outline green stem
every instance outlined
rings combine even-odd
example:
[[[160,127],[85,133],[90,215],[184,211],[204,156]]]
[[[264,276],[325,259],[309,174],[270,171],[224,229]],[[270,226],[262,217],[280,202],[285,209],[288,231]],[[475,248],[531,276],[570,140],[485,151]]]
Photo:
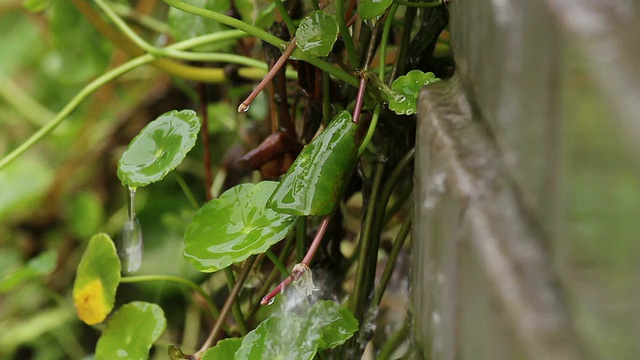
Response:
[[[158,281],[171,282],[187,286],[193,290],[200,294],[207,304],[210,312],[214,318],[219,316],[220,312],[212,301],[210,297],[201,287],[189,280],[177,276],[165,275],[142,275],[138,276],[121,277],[120,283],[128,283],[149,282]]]
[[[360,62],[358,57],[357,52],[345,20],[344,5],[343,0],[335,0],[336,15],[336,19],[338,23],[338,27],[342,38],[346,48],[348,57],[352,67],[356,68],[360,66]]]
[[[298,262],[302,261],[306,250],[306,227],[307,221],[306,217],[301,217],[297,219],[296,230],[296,258]]]
[[[381,349],[377,357],[377,360],[386,360],[391,359],[391,356],[396,349],[406,340],[409,333],[409,326],[406,324],[402,324],[400,329],[393,334],[391,336]]]
[[[289,32],[290,37],[294,37],[297,29],[290,16],[282,1],[280,0],[274,0],[274,3],[276,7],[280,13],[285,24]]]
[[[26,119],[31,121],[34,125],[41,126],[45,124],[51,118],[56,115],[51,111],[31,97],[28,93],[23,90],[14,82],[11,79],[0,76],[0,96],[8,103],[13,106],[16,111]]]
[[[200,206],[193,193],[182,176],[178,171],[174,171],[176,180],[181,188],[187,199],[196,212],[198,210]]]
[[[236,298],[232,305],[232,310],[234,318],[238,326],[238,328],[242,336],[246,335],[248,332],[248,328],[243,314],[240,307],[240,300],[236,295]],[[236,285],[235,277],[231,268],[231,267],[224,268],[224,273],[227,279],[227,282],[230,293]]]
[[[150,54],[145,54],[129,61],[115,68],[108,71],[87,85],[75,96],[64,107],[54,118],[54,119],[42,127],[35,133],[11,152],[0,159],[0,170],[5,167],[51,132],[68,116],[79,106],[79,104],[95,91],[109,82],[138,67],[156,60],[154,56]],[[218,42],[232,38],[236,38],[243,33],[236,30],[228,31],[205,35],[189,39],[172,45],[167,48],[174,49],[186,49],[213,42]]]
[[[430,8],[442,6],[445,3],[441,1],[423,3],[423,2],[417,3],[419,2],[414,2],[402,0],[393,0],[393,4],[401,5],[409,7],[422,8]]]
[[[288,270],[286,267],[270,249],[265,252],[265,253],[280,272],[283,277],[286,277],[290,275]]]
[[[180,10],[207,18],[217,21],[228,26],[233,27],[254,36],[283,50],[287,48],[287,43],[281,39],[263,30],[231,17],[212,11],[185,3],[179,0],[162,0],[167,4]],[[304,61],[330,74],[340,80],[354,87],[358,87],[358,82],[357,78],[345,71],[330,64],[323,60],[306,54],[299,49],[295,49],[292,54],[293,57]]]
[[[370,266],[370,253],[379,250],[370,248],[373,242],[374,242],[371,235],[375,216],[375,206],[384,171],[384,163],[378,160],[374,169],[374,178],[371,191],[369,198],[367,210],[363,223],[359,246],[358,265],[357,265],[354,289],[349,303],[349,307],[357,319],[361,324],[367,307],[367,301],[369,289],[369,279],[372,274],[368,274]]]
[[[373,304],[378,306],[383,296],[394,269],[397,257],[411,229],[412,217],[412,213],[409,213],[405,219],[395,239],[390,253],[387,260],[384,271],[373,299]]]
[[[389,36],[391,27],[393,22],[393,19],[398,8],[398,4],[393,3],[389,9],[386,17],[381,40],[380,44],[379,67],[378,78],[383,82],[384,82],[386,62],[386,53],[388,41]]]
[[[210,348],[222,327],[237,298],[250,271],[257,257],[253,256],[245,260],[242,270],[233,287],[220,313],[209,336],[199,351],[193,355],[195,359],[200,359],[200,357],[206,350]]]
[[[359,157],[363,154],[370,142],[377,126],[378,121],[380,113],[380,105],[378,104],[375,108],[372,117],[371,122],[368,129],[364,139],[359,148],[357,156]]]
[[[169,33],[170,27],[165,23],[154,18],[153,17],[138,13],[138,12],[130,7],[120,3],[109,1],[109,5],[116,13],[122,17],[131,19],[137,22],[141,25],[146,27],[151,30],[161,34]]]

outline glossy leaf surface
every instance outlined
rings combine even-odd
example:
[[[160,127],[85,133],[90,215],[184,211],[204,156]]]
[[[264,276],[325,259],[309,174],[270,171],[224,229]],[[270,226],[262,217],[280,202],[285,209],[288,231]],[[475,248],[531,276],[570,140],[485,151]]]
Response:
[[[79,318],[86,323],[90,325],[102,322],[113,308],[116,290],[120,280],[120,264],[114,244],[107,234],[97,234],[91,238],[78,266],[73,291],[74,302]]]
[[[229,338],[231,339],[220,340],[216,345],[216,346],[206,351],[201,360],[210,360],[229,359],[233,359],[236,352],[240,347],[242,342],[242,338]]]
[[[304,52],[310,55],[319,57],[328,55],[332,48],[337,38],[338,30],[338,25],[336,19],[332,16],[318,9],[302,19],[296,32],[297,46]]]
[[[418,70],[413,70],[405,75],[398,77],[392,84],[391,88],[394,92],[403,95],[398,98],[391,98],[389,101],[389,108],[399,115],[410,115],[415,113],[417,108],[417,97],[422,87],[428,84],[440,81],[432,72],[425,73]]]
[[[319,301],[305,314],[288,313],[279,315],[262,322],[258,327],[245,336],[239,349],[235,354],[234,359],[239,360],[270,359],[288,359],[305,360],[312,359],[319,349],[328,349],[343,343],[353,335],[358,328],[358,322],[349,311],[332,301]]]
[[[40,254],[37,256],[31,259],[22,267],[8,274],[0,280],[0,293],[7,292],[19,285],[29,280],[44,276],[52,272],[55,268],[57,260],[57,252],[54,250],[50,250]]]
[[[361,0],[358,4],[358,13],[362,20],[368,20],[373,19],[383,14],[388,7],[393,3],[393,0]]]
[[[185,246],[184,257],[198,270],[204,272],[213,272],[224,268],[235,262],[242,261],[251,255],[264,252],[272,245],[285,237],[294,225],[296,217],[290,215],[278,213],[265,207],[267,201],[277,186],[276,182],[264,181],[255,185],[251,184],[242,184],[229,189],[218,198],[207,203],[198,210],[185,232]]]
[[[160,180],[179,165],[195,144],[200,126],[200,122],[194,111],[190,110],[177,111],[173,110],[164,114],[144,127],[141,131],[131,142],[119,161],[117,174],[123,185],[134,188],[144,186]]]
[[[96,346],[96,360],[112,360],[116,359],[139,360],[144,360],[148,358],[150,349],[152,345],[160,336],[164,331],[166,327],[166,321],[163,311],[158,305],[144,302],[131,302],[120,307],[108,322],[106,327]]]
[[[346,111],[339,112],[326,129],[309,144],[305,146],[281,181],[268,203],[269,207],[279,212],[302,216],[329,214],[334,208],[341,195],[355,164],[357,152],[356,135],[357,125],[352,122],[351,114]]]

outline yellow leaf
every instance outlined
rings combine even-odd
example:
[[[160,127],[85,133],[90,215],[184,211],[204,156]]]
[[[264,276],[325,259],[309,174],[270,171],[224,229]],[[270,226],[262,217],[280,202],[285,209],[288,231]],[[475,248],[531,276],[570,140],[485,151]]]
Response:
[[[83,286],[75,290],[73,294],[76,310],[79,318],[87,324],[90,325],[97,324],[103,321],[109,313],[111,309],[106,300],[102,282],[100,279],[96,279],[87,283]]]

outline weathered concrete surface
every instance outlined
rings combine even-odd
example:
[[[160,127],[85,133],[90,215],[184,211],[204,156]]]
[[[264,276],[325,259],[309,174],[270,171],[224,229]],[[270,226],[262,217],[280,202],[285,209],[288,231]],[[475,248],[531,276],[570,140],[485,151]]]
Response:
[[[640,359],[640,147],[640,4],[622,0],[555,1],[495,0],[457,0],[451,3],[451,35],[457,70],[456,79],[426,88],[421,95],[419,112],[412,289],[416,337],[426,359]]]

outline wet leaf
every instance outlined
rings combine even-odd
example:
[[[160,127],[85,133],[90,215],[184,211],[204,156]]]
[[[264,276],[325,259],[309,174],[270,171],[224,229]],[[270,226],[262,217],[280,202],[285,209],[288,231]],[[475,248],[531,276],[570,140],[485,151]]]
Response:
[[[0,293],[7,292],[19,285],[29,280],[44,276],[52,272],[55,268],[57,260],[57,252],[54,250],[50,250],[40,254],[34,258],[29,260],[24,267],[22,267],[13,272],[8,274],[0,280]]]
[[[304,52],[312,56],[327,56],[332,49],[337,38],[338,30],[338,25],[336,19],[332,16],[318,9],[302,19],[296,32],[297,46]]]
[[[240,347],[242,342],[242,338],[232,338],[219,341],[216,346],[206,351],[201,360],[212,360],[229,359],[233,359],[236,352]]]
[[[150,349],[152,345],[160,336],[164,331],[166,327],[166,321],[163,311],[158,305],[144,302],[131,302],[120,307],[108,322],[106,327],[96,346],[96,360],[112,360],[116,359],[139,360],[144,360],[148,358]]]
[[[358,13],[360,17],[364,20],[368,20],[373,19],[383,14],[388,7],[393,3],[393,0],[361,0],[358,4]]]
[[[356,135],[357,125],[352,122],[351,114],[346,111],[339,112],[326,129],[309,144],[305,146],[281,181],[266,206],[279,212],[302,216],[330,214],[338,202],[355,164],[357,152]]]
[[[160,180],[179,165],[195,144],[200,126],[200,122],[194,111],[190,110],[177,111],[173,110],[164,114],[148,124],[131,142],[119,161],[117,174],[123,185],[134,188],[144,186]]]
[[[389,99],[389,108],[399,115],[410,115],[415,113],[417,108],[417,97],[422,87],[428,84],[440,81],[432,72],[425,73],[418,70],[413,70],[405,75],[398,77],[392,84],[391,88],[394,92],[402,95],[402,96]]]
[[[265,207],[267,201],[277,186],[276,182],[264,181],[255,185],[251,184],[242,184],[228,190],[217,199],[212,200],[200,208],[187,228],[185,234],[185,246],[184,257],[193,264],[196,269],[203,272],[213,272],[224,268],[235,262],[241,261],[252,255],[264,252],[272,245],[286,237],[297,219],[293,216],[279,213]]]
[[[91,238],[78,266],[73,292],[74,302],[79,318],[90,325],[102,322],[111,311],[114,305],[116,289],[120,280],[120,262],[117,256],[115,246],[107,234],[97,234]]]
[[[258,327],[245,336],[240,347],[236,353],[234,359],[239,360],[268,359],[288,359],[305,360],[312,359],[318,350],[332,348],[343,343],[353,335],[358,328],[358,323],[350,312],[333,301],[319,301],[306,313],[301,315],[294,313],[281,314],[263,321]]]

